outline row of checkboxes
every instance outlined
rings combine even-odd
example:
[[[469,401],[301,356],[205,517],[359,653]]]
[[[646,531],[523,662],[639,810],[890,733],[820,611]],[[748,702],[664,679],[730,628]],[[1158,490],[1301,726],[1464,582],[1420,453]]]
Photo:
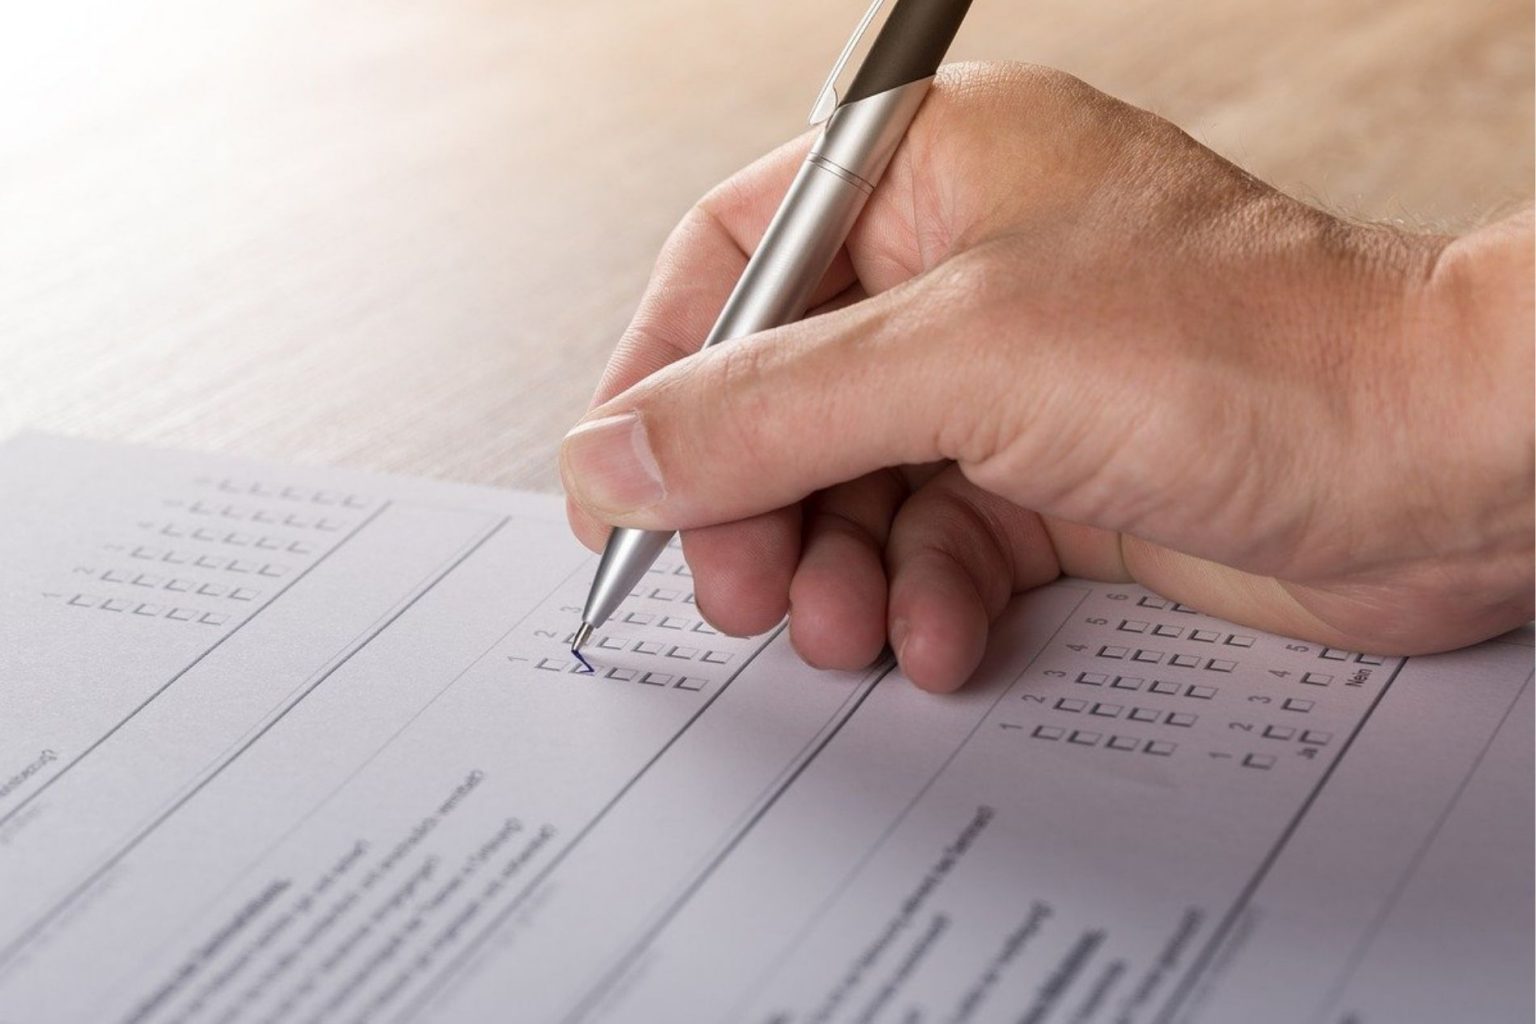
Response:
[[[341,531],[347,524],[345,520],[306,512],[288,512],[284,510],[228,504],[220,505],[199,500],[189,503],[172,500],[167,502],[169,506],[183,508],[186,512],[196,515],[271,525],[281,525],[304,529],[313,528],[328,532]]]
[[[164,618],[175,621],[194,622],[217,626],[223,625],[230,619],[227,614],[136,601],[119,598],[105,598],[92,595],[76,594],[67,601],[69,606],[136,615],[152,618]]]
[[[1115,719],[1124,715],[1127,719],[1150,724],[1159,723],[1181,727],[1191,727],[1198,721],[1198,715],[1187,712],[1166,712],[1160,709],[1124,705],[1108,702],[1094,702],[1073,698],[1062,698],[1056,700],[1054,707],[1059,710],[1071,713],[1083,713],[1097,717]]]
[[[1032,736],[1043,740],[1060,741],[1086,747],[1096,747],[1101,745],[1107,749],[1129,752],[1137,751],[1158,756],[1170,756],[1176,751],[1178,743],[1159,740],[1145,740],[1134,737],[1083,729],[1069,730],[1057,726],[1039,725],[1034,728]]]
[[[1380,656],[1351,652],[1329,648],[1324,648],[1319,653],[1320,658],[1332,661],[1347,661],[1352,660],[1357,663],[1372,666],[1379,666],[1384,664],[1385,659]]]
[[[700,619],[678,616],[668,616],[636,611],[626,613],[621,621],[626,623],[644,627],[656,626],[663,629],[686,631],[708,636],[718,636],[718,632]]]
[[[623,682],[634,682],[644,685],[679,689],[695,692],[702,690],[708,684],[708,680],[701,677],[676,675],[658,671],[648,671],[625,667],[610,667],[591,674],[581,665],[573,660],[554,658],[543,658],[537,664],[537,668],[547,671],[581,675],[595,675],[599,678],[610,679]]]
[[[1148,684],[1144,677],[1110,676],[1100,673],[1080,672],[1075,681],[1081,685],[1101,686],[1134,691],[1145,689],[1149,692],[1170,696],[1182,696],[1205,700],[1213,699],[1219,691],[1216,687],[1198,684],[1188,684],[1165,680],[1154,679]]]
[[[1237,662],[1226,659],[1207,659],[1195,655],[1165,652],[1152,649],[1137,649],[1111,645],[1101,646],[1097,653],[1099,657],[1116,660],[1129,660],[1145,664],[1167,664],[1174,667],[1197,668],[1223,673],[1231,673],[1237,668]]]
[[[295,554],[306,555],[312,554],[315,549],[313,543],[269,535],[256,535],[238,531],[228,531],[203,527],[190,528],[182,524],[172,522],[161,525],[157,532],[161,535],[173,539],[189,539],[212,543],[219,543],[270,551],[285,550]],[[145,527],[154,528],[154,523],[147,523]]]
[[[192,593],[213,597],[227,597],[234,600],[251,601],[261,597],[261,592],[253,588],[233,586],[217,583],[202,583],[175,577],[168,578],[157,574],[128,572],[114,569],[102,572],[99,577],[105,582],[126,584],[153,589],[163,589],[171,592]]]
[[[1187,614],[1196,614],[1195,610],[1176,602],[1154,596],[1150,595],[1139,598],[1137,602],[1138,606],[1159,610],[1164,610]]]
[[[650,656],[656,656],[682,660],[698,660],[709,664],[722,665],[728,664],[733,657],[730,652],[696,648],[684,645],[671,645],[659,642],[614,636],[602,636],[595,639],[595,646],[600,649],[612,651],[628,651]],[[574,643],[575,636],[573,632],[565,638],[566,644]]]
[[[1278,725],[1267,725],[1262,732],[1263,737],[1284,741],[1289,741],[1294,739],[1303,744],[1317,746],[1327,745],[1333,739],[1330,731],[1306,729],[1299,730],[1293,727]]]
[[[692,573],[685,561],[675,565],[658,562],[652,564],[647,570],[647,575],[671,575],[683,578],[692,578]]]
[[[151,546],[140,546],[130,552],[131,557],[141,560],[161,562],[174,565],[182,565],[276,578],[284,576],[290,571],[287,566],[244,559],[207,555],[199,555],[189,552],[163,549]]]
[[[1244,634],[1225,634],[1216,630],[1193,628],[1188,630],[1184,627],[1166,623],[1152,623],[1144,620],[1122,619],[1118,627],[1119,631],[1138,634],[1149,634],[1167,638],[1178,638],[1185,637],[1192,641],[1212,644],[1221,643],[1228,646],[1251,649],[1256,641],[1256,637]]]
[[[243,481],[232,478],[225,478],[218,481],[204,480],[197,482],[214,487],[225,494],[245,494],[265,498],[272,498],[325,505],[342,505],[353,508],[363,508],[369,504],[369,499],[357,494],[285,485],[276,485],[255,481]]]

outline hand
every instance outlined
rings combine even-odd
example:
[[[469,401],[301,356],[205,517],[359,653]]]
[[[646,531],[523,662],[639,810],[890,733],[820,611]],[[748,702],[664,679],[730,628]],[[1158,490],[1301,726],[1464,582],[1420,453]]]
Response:
[[[730,634],[762,632],[788,613],[794,646],[813,665],[854,669],[872,661],[889,639],[908,677],[931,690],[958,687],[979,663],[989,624],[1013,594],[1064,574],[1138,582],[1192,607],[1265,629],[1350,649],[1402,655],[1460,646],[1521,624],[1532,616],[1532,235],[1530,214],[1459,240],[1347,223],[1287,198],[1196,143],[1172,125],[1057,72],[1006,64],[945,68],[818,296],[835,310],[700,354],[697,350],[809,145],[803,138],[749,167],[706,196],[673,233],[587,417],[565,441],[561,460],[575,532],[596,550],[610,525],[681,529],[702,614]]]

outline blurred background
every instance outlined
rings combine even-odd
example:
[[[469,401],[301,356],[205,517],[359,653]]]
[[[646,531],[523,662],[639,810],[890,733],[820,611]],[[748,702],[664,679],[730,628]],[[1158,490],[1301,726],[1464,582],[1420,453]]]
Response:
[[[866,0],[644,0],[437,0],[271,0],[245,5],[170,0],[62,1],[0,7],[0,438],[25,428],[551,490],[557,441],[582,410],[666,234],[693,199],[717,181],[801,129],[815,92]],[[951,56],[1049,63],[1175,121],[1204,143],[1289,193],[1344,215],[1439,230],[1458,230],[1529,200],[1533,177],[1533,32],[1530,0],[1118,0],[978,0]]]

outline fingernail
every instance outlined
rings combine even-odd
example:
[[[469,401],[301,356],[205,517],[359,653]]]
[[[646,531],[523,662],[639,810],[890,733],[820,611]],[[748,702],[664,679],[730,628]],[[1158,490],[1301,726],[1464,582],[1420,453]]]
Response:
[[[898,619],[890,628],[890,640],[892,648],[899,662],[904,662],[904,649],[908,638],[909,630],[908,623],[903,619]]]
[[[611,513],[633,512],[656,504],[666,497],[659,466],[650,445],[644,425],[639,415],[632,412],[581,423],[567,435],[562,446],[562,460],[566,486],[573,491],[578,502],[591,509]]]

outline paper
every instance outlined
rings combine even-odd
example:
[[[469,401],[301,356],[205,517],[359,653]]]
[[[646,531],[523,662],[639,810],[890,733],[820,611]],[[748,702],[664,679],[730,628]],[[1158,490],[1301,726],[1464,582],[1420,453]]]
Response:
[[[672,551],[589,650],[597,672],[581,675],[565,647],[595,561],[570,538],[555,498],[26,436],[0,447],[0,1022],[748,1021],[753,1022],[1428,1022],[1529,1020],[1532,1012],[1532,659],[1528,633],[1437,658],[1382,659],[1285,640],[1207,618],[1136,588],[1064,580],[1024,597],[1005,615],[980,676],[958,696],[926,696],[884,665],[862,673],[817,673],[799,664],[784,638],[720,637],[696,615],[686,566]]]

